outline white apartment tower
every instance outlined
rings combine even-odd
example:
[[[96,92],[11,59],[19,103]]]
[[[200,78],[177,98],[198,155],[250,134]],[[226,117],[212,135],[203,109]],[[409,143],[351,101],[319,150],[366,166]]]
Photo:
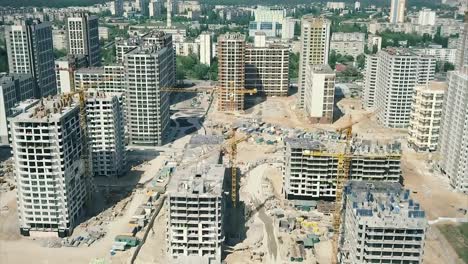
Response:
[[[204,32],[200,34],[200,48],[199,52],[200,56],[200,62],[204,64],[209,66],[211,65],[212,51],[212,45],[211,34],[207,32]]]
[[[83,133],[80,123],[78,104],[72,101],[64,101],[57,98],[48,99],[44,98],[38,105],[15,117],[10,120],[13,156],[15,165],[15,176],[17,184],[17,201],[21,235],[29,235],[29,231],[38,231],[57,232],[61,237],[70,235],[82,215],[88,190],[85,177],[84,160],[80,158],[83,150]]]
[[[217,56],[218,54],[218,75],[218,84],[221,90],[218,93],[218,109],[221,111],[236,111],[244,109],[244,94],[236,93],[236,90],[240,89],[244,89],[245,81],[245,40],[243,35],[239,33],[228,33],[220,36],[218,39]]]
[[[368,109],[372,109],[375,105],[375,101],[376,83],[377,76],[378,56],[370,54],[366,54],[365,68],[364,72],[364,81],[363,92],[362,96],[364,108]]]
[[[389,22],[393,24],[400,23],[404,23],[405,19],[406,5],[406,0],[391,0],[391,5],[390,9]]]
[[[51,24],[47,22],[42,23],[39,21],[26,20],[20,25],[5,26],[5,37],[7,49],[9,72],[13,74],[31,74],[34,78],[36,83],[35,92],[35,97],[40,98],[45,96],[54,95],[57,93],[56,81],[54,67],[54,57],[53,48],[52,29]]]
[[[98,17],[94,16],[84,13],[77,13],[72,16],[67,18],[68,44],[68,50],[69,54],[77,55],[78,54],[84,55],[87,57],[89,66],[101,66],[101,55],[99,39],[98,21]]]
[[[277,44],[266,44],[264,40],[258,40],[265,36],[264,34],[260,36],[256,35],[254,45],[247,45],[245,49],[245,87],[252,88],[256,88],[258,92],[263,93],[268,96],[287,96],[289,85],[289,48],[287,45]]]
[[[375,87],[375,108],[378,112],[377,116],[379,121],[383,126],[393,128],[406,128],[409,124],[409,120],[413,95],[415,86],[424,84],[434,79],[436,59],[434,57],[423,55],[419,55],[407,49],[391,48],[387,48],[378,53],[377,71]]]
[[[175,83],[175,67],[174,54],[172,46],[155,47],[157,45],[147,45],[133,50],[124,55],[125,75],[127,89],[126,93],[127,121],[129,141],[129,145],[152,146],[162,145],[164,137],[169,125],[169,93],[160,90],[164,87],[172,87]],[[162,39],[166,36],[164,33],[160,32]]]
[[[368,182],[350,181],[345,188],[345,211],[342,223],[343,234],[339,247],[339,263],[347,264],[364,263],[412,263],[419,264],[423,263],[424,247],[428,223],[425,213],[419,204],[410,198],[410,191],[402,189],[400,183]]]
[[[329,65],[313,65],[309,64],[307,68],[306,77],[304,101],[304,108],[311,122],[316,123],[327,123],[331,124],[333,121],[333,109],[334,105],[335,83],[336,75]]]
[[[468,193],[468,98],[468,15],[465,15],[465,24],[463,33],[460,35],[457,58],[456,70],[448,73],[448,90],[445,98],[439,147],[440,155],[441,159],[439,165],[443,172],[449,179],[452,186],[458,191]]]
[[[126,85],[125,80],[125,67],[122,65],[116,64],[118,65],[109,65],[101,67],[80,68],[74,72],[75,87],[85,86],[90,89],[91,88],[97,89],[99,91],[114,93],[125,93],[125,89]]]
[[[421,25],[429,25],[434,26],[436,22],[436,12],[429,9],[424,8],[418,12],[418,24]]]
[[[122,93],[107,93],[94,90],[95,91],[87,91],[86,100],[86,111],[88,120],[88,134],[92,155],[94,176],[115,177],[121,176],[125,169],[126,163],[125,136],[125,128],[124,113],[122,107]]]
[[[436,151],[439,138],[442,114],[443,107],[444,95],[447,89],[447,84],[444,82],[438,82],[432,81],[424,85],[415,86],[410,118],[408,144],[413,147],[417,151]]]
[[[196,135],[191,138],[181,164],[191,163],[191,165],[177,167],[167,188],[167,201],[168,207],[167,237],[169,252],[173,259],[181,260],[189,258],[195,263],[221,263],[222,249],[225,240],[224,229],[224,224],[226,201],[225,188],[226,168],[219,163],[221,155],[218,148],[224,139],[214,136],[206,136]],[[206,157],[196,163],[192,161],[199,159],[200,155]],[[176,260],[170,263],[181,263]]]
[[[149,5],[149,16],[152,17],[159,17],[162,15],[162,11],[164,6],[163,0],[150,0]]]
[[[330,46],[330,28],[331,22],[323,17],[315,17],[306,15],[302,18],[301,27],[301,48],[299,66],[298,94],[298,105],[301,109],[304,107],[306,83],[306,76],[307,66],[310,64],[315,65],[324,64],[328,64],[328,57]]]

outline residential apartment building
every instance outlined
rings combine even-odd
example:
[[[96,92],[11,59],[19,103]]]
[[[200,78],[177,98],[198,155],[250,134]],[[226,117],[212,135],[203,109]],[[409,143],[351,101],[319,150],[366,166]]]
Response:
[[[200,62],[204,64],[209,66],[211,65],[212,51],[212,45],[211,34],[207,32],[204,32],[200,34],[199,39],[200,47],[199,52],[199,56]]]
[[[436,12],[431,10],[431,9],[424,8],[418,12],[418,24],[421,25],[432,25],[432,26],[436,24]]]
[[[51,23],[28,20],[23,21],[21,25],[5,26],[5,36],[9,68],[9,72],[13,74],[30,74],[34,77],[36,85],[34,94],[37,99],[45,96],[54,95],[57,93],[56,81],[54,67],[54,59]]]
[[[330,49],[335,51],[337,53],[343,55],[349,55],[355,57],[359,55],[364,53],[365,39],[365,33],[353,32],[354,33],[337,32],[333,32],[331,39]]]
[[[114,16],[119,17],[123,16],[124,11],[124,7],[123,0],[114,0],[110,2],[111,7],[110,8],[111,14]]]
[[[302,138],[285,138],[285,159],[283,167],[283,186],[284,194],[287,199],[299,199],[303,200],[322,199],[333,199],[336,195],[336,185],[338,166],[340,161],[338,155],[345,152],[347,147],[345,142],[332,140],[325,138],[318,140],[314,140]],[[357,140],[352,142],[348,150],[348,154],[345,159],[349,165],[349,180],[372,181],[399,182],[401,175],[401,148],[400,143],[396,142],[385,144],[381,144],[365,140]]]
[[[328,57],[330,46],[330,28],[331,22],[323,17],[315,17],[306,15],[302,18],[301,25],[301,48],[299,66],[298,93],[298,106],[304,109],[306,80],[306,71],[309,64],[315,65],[324,64],[328,64]]]
[[[92,90],[88,90],[86,96],[86,110],[88,125],[87,123],[89,141],[92,155],[94,176],[115,177],[121,176],[125,170],[126,166],[125,131],[125,121],[124,112],[122,107],[123,93],[109,93]]]
[[[29,74],[9,74],[11,75],[0,76],[0,145],[9,145],[9,135],[8,118],[9,118],[15,115],[14,109],[20,102],[34,97],[35,86],[35,82],[33,77]]]
[[[64,102],[58,98],[43,98],[39,104],[20,114],[10,120],[11,130],[12,148],[17,188],[17,199],[20,234],[27,236],[33,231],[57,232],[60,237],[68,236],[79,222],[84,213],[85,201],[88,194],[85,171],[84,161],[81,157],[83,149],[83,132],[80,125],[79,106],[75,101]]]
[[[434,79],[436,59],[433,56],[419,55],[408,49],[388,48],[378,52],[378,59],[375,96],[375,108],[380,111],[377,114],[379,122],[385,127],[398,128],[406,128],[409,124],[409,120],[413,95],[415,86],[424,84]]]
[[[245,86],[249,89],[256,88],[258,92],[266,94],[268,96],[287,96],[289,85],[289,47],[281,44],[267,44],[262,41],[255,41],[255,45],[247,45],[245,49]],[[255,39],[257,40],[257,35]]]
[[[140,37],[131,37],[127,39],[122,39],[116,40],[115,46],[116,48],[116,62],[119,63],[123,63],[124,59],[124,55],[128,52],[136,48],[141,45],[142,45],[143,41]]]
[[[169,125],[169,93],[160,90],[165,87],[173,87],[175,83],[175,75],[174,54],[172,46],[159,48],[153,45],[137,48],[124,55],[126,94],[127,123],[129,142],[130,145],[148,146],[155,146],[162,145]]]
[[[163,11],[164,5],[163,0],[150,0],[149,3],[149,10],[148,8],[149,13],[149,17],[155,18],[160,17],[163,15]]]
[[[378,60],[378,56],[369,54],[366,54],[366,60],[364,72],[364,81],[362,97],[363,104],[364,108],[368,109],[372,109],[375,105],[375,100],[377,73]]]
[[[439,146],[440,157],[439,166],[444,174],[449,178],[450,183],[454,189],[461,192],[468,193],[468,98],[468,21],[466,20],[463,33],[460,36],[456,61],[456,70],[448,73],[448,90],[445,97]]]
[[[191,138],[183,157],[181,164],[192,164],[190,165],[176,167],[175,171],[167,188],[168,219],[167,226],[167,241],[169,253],[175,264],[179,260],[190,258],[193,263],[221,263],[223,245],[225,240],[224,225],[226,202],[225,186],[226,168],[220,163],[221,157],[219,148],[223,141],[222,137],[196,135]],[[192,161],[205,157],[196,163]]]
[[[67,36],[67,32],[66,30],[58,29],[54,29],[53,31],[52,29],[53,47],[54,49],[61,50],[67,50],[68,46]]]
[[[389,22],[393,24],[398,23],[404,23],[405,21],[406,4],[406,0],[391,0],[391,5],[390,9]]]
[[[335,95],[335,83],[336,75],[329,65],[313,65],[309,64],[307,68],[305,92],[305,100],[304,107],[308,117],[313,123],[333,123],[334,93]]]
[[[88,64],[91,66],[101,66],[101,55],[99,39],[98,17],[94,16],[84,13],[77,13],[67,18],[68,46],[68,50],[69,54],[76,55],[80,54],[86,56],[88,60]]]
[[[457,48],[448,49],[450,48],[442,48],[442,45],[431,45],[425,48],[417,48],[413,49],[416,53],[435,57],[437,61],[449,62],[450,63],[455,64]]]
[[[218,93],[218,110],[223,111],[236,111],[244,109],[244,94],[236,93],[236,90],[240,89],[244,89],[245,81],[245,37],[239,33],[228,33],[220,36],[218,39],[217,51],[218,59],[218,85],[220,89]]]
[[[444,96],[447,90],[447,84],[444,82],[438,82],[432,81],[424,85],[419,85],[415,87],[410,116],[408,144],[413,147],[417,151],[435,151],[437,148],[439,138],[442,115]]]
[[[410,191],[402,189],[400,183],[350,181],[345,188],[345,211],[342,223],[343,234],[339,249],[339,263],[351,264],[358,263],[423,263],[424,249],[428,222],[425,212],[417,202],[410,198]]]
[[[382,37],[374,35],[375,34],[369,34],[368,37],[367,45],[369,50],[372,51],[374,51],[375,48],[375,52],[377,52],[381,50],[382,42]]]
[[[88,66],[86,56],[82,55],[69,55],[55,60],[55,67],[57,83],[57,89],[59,94],[63,93],[67,93],[75,91],[75,80],[74,78],[76,70]]]
[[[75,87],[86,87],[90,89],[92,88],[96,89],[100,91],[114,93],[126,93],[125,72],[125,67],[122,65],[115,64],[117,65],[110,65],[99,67],[81,68],[75,71],[74,75]]]

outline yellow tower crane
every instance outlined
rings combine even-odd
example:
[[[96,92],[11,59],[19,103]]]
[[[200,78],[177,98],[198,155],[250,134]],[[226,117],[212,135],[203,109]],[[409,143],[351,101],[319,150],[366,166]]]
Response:
[[[236,130],[234,129],[233,128],[231,136],[228,140],[227,145],[225,148],[229,156],[229,165],[231,169],[231,200],[234,208],[238,207],[237,206],[237,201],[238,197],[237,190],[237,161],[236,163],[237,155],[237,145],[242,142],[248,140],[249,136],[247,136],[240,138],[236,138]]]

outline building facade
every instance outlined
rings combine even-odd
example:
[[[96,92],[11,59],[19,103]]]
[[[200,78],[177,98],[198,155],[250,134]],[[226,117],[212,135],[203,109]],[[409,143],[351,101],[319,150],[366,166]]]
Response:
[[[301,48],[299,66],[298,93],[298,107],[303,109],[305,100],[306,75],[306,71],[309,64],[315,65],[322,64],[328,64],[328,57],[330,45],[330,29],[331,21],[321,17],[303,16],[301,24]]]
[[[436,82],[432,81],[425,85],[415,86],[410,118],[408,144],[413,147],[417,151],[436,151],[439,139],[442,114],[443,107],[444,95],[447,89],[447,84],[444,82]]]
[[[277,44],[271,44],[267,45],[262,43],[258,43],[254,45],[247,45],[245,49],[245,86],[249,89],[256,88],[258,92],[266,94],[268,96],[287,96],[289,85],[289,50],[288,46]]]
[[[14,109],[20,102],[34,97],[35,86],[35,82],[33,77],[29,74],[9,74],[11,75],[1,76],[0,79],[0,145],[10,145],[9,137],[8,118],[9,118],[15,115]]]
[[[101,176],[114,178],[122,175],[126,168],[125,129],[125,120],[123,108],[122,109],[123,94],[119,93],[108,93],[88,90],[86,97],[86,111],[88,120],[88,135],[91,148],[93,163],[93,168],[94,176]]]
[[[72,16],[67,18],[68,46],[68,50],[69,54],[76,55],[82,54],[86,56],[88,60],[88,64],[91,66],[101,66],[101,55],[99,39],[98,17],[94,16],[84,13],[77,13]]]
[[[199,58],[201,63],[202,63],[209,66],[211,65],[212,51],[212,45],[211,34],[207,32],[202,32],[199,37],[200,41]]]
[[[169,93],[160,90],[166,87],[173,87],[175,83],[175,75],[174,54],[172,46],[159,48],[154,45],[140,47],[124,55],[125,75],[125,82],[127,86],[126,95],[127,122],[129,142],[130,145],[147,146],[155,146],[162,145],[169,126]]]
[[[167,237],[169,252],[173,259],[182,259],[189,257],[196,263],[221,263],[222,251],[225,239],[224,228],[226,197],[224,190],[226,174],[226,168],[219,162],[221,157],[219,149],[223,139],[219,137],[197,135],[192,137],[184,154],[182,164],[193,163],[190,165],[177,167],[167,188],[168,217],[167,228]],[[206,157],[194,164],[192,160],[197,160],[201,156]]]
[[[339,263],[351,264],[356,263],[423,263],[424,247],[428,223],[425,213],[419,204],[410,198],[410,190],[404,190],[399,183],[369,182],[350,181],[345,188],[345,207],[344,220],[342,221],[343,237],[339,245],[340,259]]]
[[[79,87],[83,86],[89,89],[96,89],[100,91],[112,93],[125,93],[126,89],[125,74],[125,67],[122,65],[106,65],[108,66],[98,67],[80,68],[74,72],[75,87]]]
[[[64,102],[56,98],[50,99],[44,98],[39,104],[26,112],[18,115],[10,120],[12,144],[12,150],[15,166],[15,176],[17,184],[17,200],[20,231],[22,235],[29,235],[29,231],[57,232],[60,237],[68,236],[79,222],[84,212],[85,201],[88,194],[84,164],[81,154],[83,150],[83,132],[80,125],[79,108],[78,104],[74,102]]]
[[[404,23],[405,21],[406,4],[406,0],[391,0],[391,5],[390,9],[389,22],[393,24],[398,23]]]
[[[329,65],[308,65],[306,74],[305,99],[304,107],[308,117],[313,123],[333,123],[333,118],[334,99],[335,91],[335,83],[336,75]]]
[[[377,74],[378,58],[376,55],[366,54],[366,60],[364,72],[364,80],[363,91],[362,95],[363,103],[364,108],[368,109],[372,109],[375,105],[376,82],[377,78]]]
[[[236,111],[244,109],[244,94],[238,93],[235,91],[239,89],[244,89],[245,81],[245,37],[239,33],[227,33],[218,38],[217,54],[218,58],[218,83],[220,90],[218,93],[218,110],[223,111]]]
[[[283,186],[284,194],[287,199],[299,199],[303,200],[326,199],[334,199],[336,195],[336,184],[339,159],[338,157],[339,153],[344,153],[346,147],[346,143],[339,141],[331,141],[326,139],[318,141],[302,138],[285,138],[285,160],[283,168]],[[351,152],[349,150],[349,180],[372,181],[399,182],[401,175],[401,146],[396,142],[384,145],[368,141],[352,142]]]
[[[421,25],[432,25],[432,26],[436,24],[436,12],[426,8],[424,8],[418,12],[418,24]]]
[[[34,78],[36,83],[35,92],[35,97],[39,98],[51,95],[55,95],[57,91],[54,67],[54,56],[51,23],[36,21],[26,20],[21,25],[5,26],[5,36],[9,68],[9,72],[13,74],[31,74]]]
[[[365,34],[357,32],[349,33],[340,32],[336,32],[332,34],[331,40],[330,49],[342,55],[349,55],[355,57],[359,55],[364,53],[365,39]]]
[[[419,55],[407,49],[388,48],[378,53],[377,71],[375,97],[375,107],[378,111],[377,116],[380,123],[385,127],[398,128],[406,128],[409,124],[409,120],[413,95],[415,86],[425,84],[434,79],[436,60],[433,56]]]
[[[57,83],[57,87],[58,93],[67,93],[75,91],[75,83],[74,78],[76,70],[80,68],[87,67],[87,58],[83,55],[71,55],[64,57],[60,58],[55,61],[55,66]]]

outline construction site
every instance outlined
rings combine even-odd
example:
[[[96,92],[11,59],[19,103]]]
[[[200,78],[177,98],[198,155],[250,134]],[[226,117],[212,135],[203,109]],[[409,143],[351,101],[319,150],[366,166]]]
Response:
[[[0,206],[0,256],[9,263],[25,263],[47,256],[49,263],[202,263],[334,263],[338,261],[348,263],[375,257],[355,254],[349,246],[357,243],[348,239],[352,215],[382,219],[383,223],[374,225],[373,230],[393,228],[397,230],[409,228],[408,223],[417,224],[418,231],[410,237],[425,236],[425,242],[412,243],[405,241],[400,259],[430,263],[462,263],[449,243],[440,237],[438,226],[466,218],[466,197],[451,190],[446,179],[441,178],[433,166],[431,154],[416,153],[407,147],[405,130],[383,128],[376,124],[374,114],[361,109],[359,99],[343,98],[336,106],[344,114],[332,124],[312,124],[295,107],[294,96],[267,99],[251,96],[245,98],[247,110],[238,112],[223,112],[214,107],[217,103],[216,91],[194,89],[192,92],[172,93],[171,100],[170,142],[164,146],[151,148],[130,148],[126,154],[127,171],[117,179],[112,177],[95,177],[91,212],[80,219],[69,237],[61,238],[49,233],[30,231],[31,237],[19,236],[18,217],[15,190],[16,186],[11,170],[11,159],[8,152],[2,154],[3,173]],[[384,190],[382,196],[373,190],[375,203],[362,206],[361,201],[370,186],[363,184],[369,180],[377,190]],[[382,249],[378,259],[398,259],[398,253],[388,254]],[[380,213],[368,213],[374,207],[391,215],[395,221],[389,221]],[[408,206],[421,213],[407,216]],[[25,245],[30,248],[29,255],[21,254]],[[402,200],[409,205],[401,207]],[[372,239],[362,243],[375,243]],[[407,256],[405,251],[415,255]]]

